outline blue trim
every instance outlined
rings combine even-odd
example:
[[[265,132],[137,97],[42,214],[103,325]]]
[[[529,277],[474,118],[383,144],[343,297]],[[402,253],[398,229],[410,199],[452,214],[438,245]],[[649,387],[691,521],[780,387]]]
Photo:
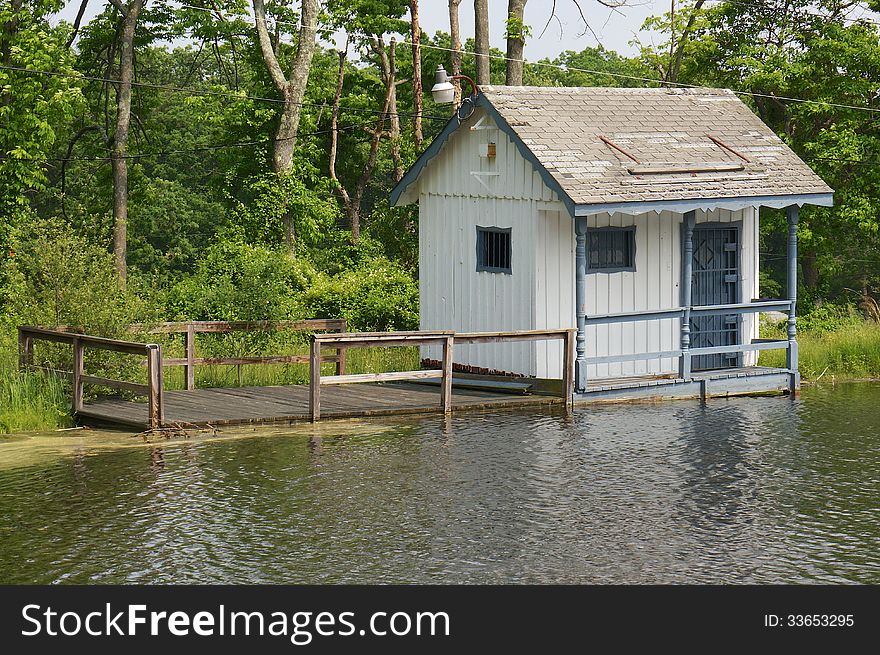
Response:
[[[833,207],[833,193],[808,194],[769,196],[752,196],[717,198],[702,198],[678,200],[637,201],[629,202],[590,204],[579,204],[575,206],[574,216],[584,216],[602,213],[622,213],[630,215],[636,215],[652,211],[669,211],[682,214],[688,211],[700,210],[723,209],[737,210],[753,206],[762,206],[776,208],[808,204]]]
[[[475,102],[475,106],[484,108],[489,116],[495,121],[497,127],[509,137],[523,157],[532,164],[534,168],[540,175],[545,184],[558,195],[565,205],[570,215],[574,216],[575,205],[573,201],[556,180],[543,166],[525,143],[485,96],[480,93]],[[412,183],[416,181],[429,161],[438,154],[453,132],[460,126],[463,121],[459,120],[456,112],[441,132],[410,168],[392,191],[390,197],[390,205],[396,206],[400,197]]]

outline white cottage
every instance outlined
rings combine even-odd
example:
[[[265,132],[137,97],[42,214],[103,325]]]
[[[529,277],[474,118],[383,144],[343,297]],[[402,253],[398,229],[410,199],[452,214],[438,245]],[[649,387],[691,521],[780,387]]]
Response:
[[[421,330],[476,331],[578,327],[575,390],[621,397],[706,394],[708,385],[717,393],[799,387],[794,319],[796,292],[796,229],[799,207],[805,204],[831,206],[833,191],[730,91],[718,89],[487,87],[461,108],[392,192],[392,205],[419,202]],[[455,362],[458,369],[559,379],[562,345],[555,341],[456,346]],[[759,207],[786,208],[789,219],[789,287],[786,299],[759,299]],[[788,340],[767,343],[758,339],[758,312],[771,310],[790,313]],[[786,347],[789,356],[784,370],[756,366],[759,350]],[[425,359],[440,358],[431,348],[424,348]]]

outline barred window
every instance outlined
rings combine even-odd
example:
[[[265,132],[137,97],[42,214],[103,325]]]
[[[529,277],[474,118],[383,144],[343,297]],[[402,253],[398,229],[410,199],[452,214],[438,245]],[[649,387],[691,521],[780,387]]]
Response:
[[[511,228],[482,227],[478,226],[477,231],[476,249],[477,261],[476,271],[511,274]]]
[[[635,227],[626,228],[601,228],[588,230],[589,240],[589,270],[610,272],[635,270]]]

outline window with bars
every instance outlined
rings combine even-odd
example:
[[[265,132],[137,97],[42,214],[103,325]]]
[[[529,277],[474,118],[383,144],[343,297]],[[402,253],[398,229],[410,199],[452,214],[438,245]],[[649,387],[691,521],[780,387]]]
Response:
[[[511,274],[511,228],[482,227],[478,226],[476,247],[477,262],[476,271]]]
[[[589,250],[588,265],[589,271],[597,272],[612,272],[635,271],[635,227],[619,228],[609,228],[596,228],[588,230],[589,240]]]

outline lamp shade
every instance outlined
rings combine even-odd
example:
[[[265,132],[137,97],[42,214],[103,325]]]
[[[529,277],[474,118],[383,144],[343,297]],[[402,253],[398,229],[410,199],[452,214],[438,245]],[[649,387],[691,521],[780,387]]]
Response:
[[[431,92],[435,103],[442,104],[452,103],[454,96],[454,88],[453,84],[447,81],[448,82],[437,83],[432,87]]]
[[[439,65],[435,74],[435,83],[431,90],[432,96],[435,103],[442,104],[452,103],[454,96],[454,86],[450,81],[447,73],[441,64]]]

